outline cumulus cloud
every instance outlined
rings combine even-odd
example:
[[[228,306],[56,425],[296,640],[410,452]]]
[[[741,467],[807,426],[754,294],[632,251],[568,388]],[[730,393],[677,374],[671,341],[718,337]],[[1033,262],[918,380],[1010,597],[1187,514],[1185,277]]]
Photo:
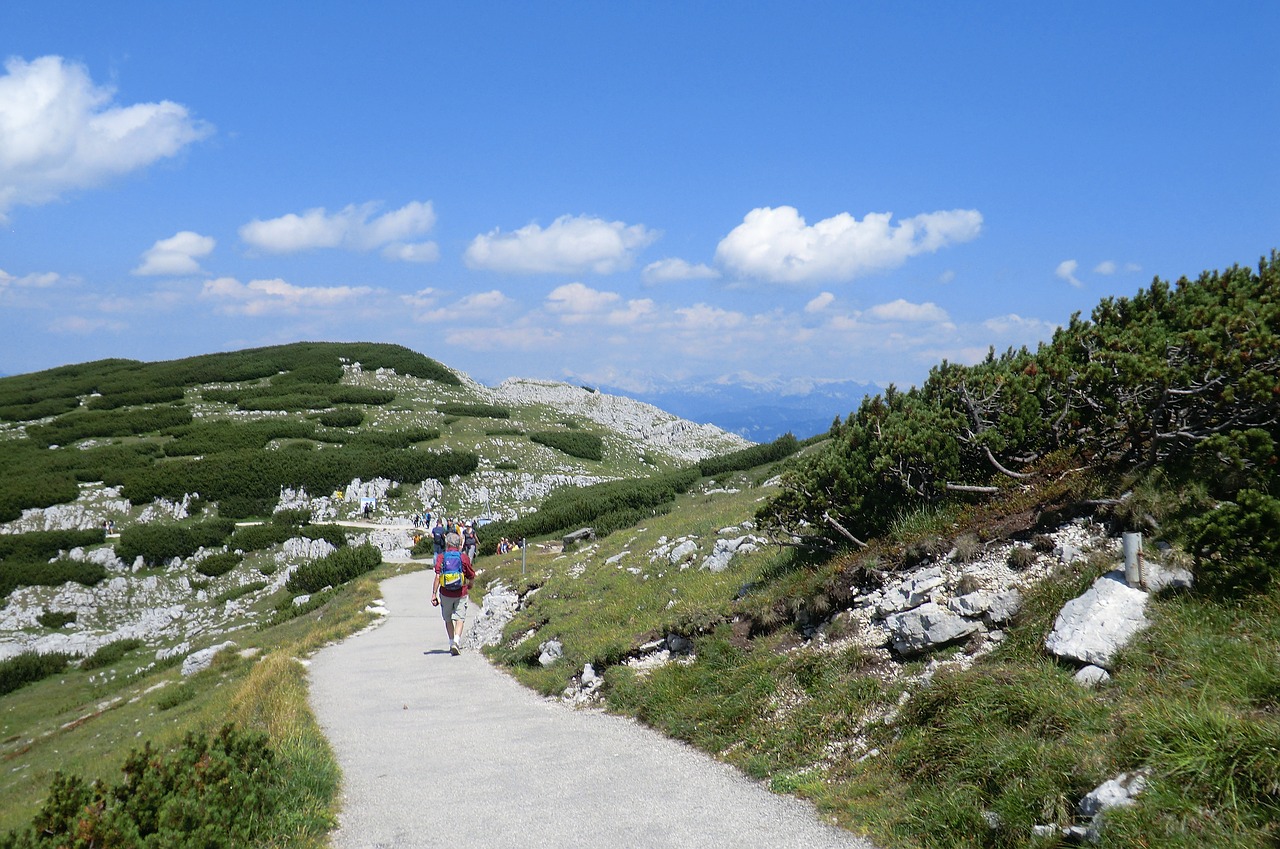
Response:
[[[911,303],[903,299],[898,299],[891,302],[875,306],[866,311],[866,315],[881,321],[945,323],[950,321],[948,313],[937,305],[931,302],[920,304]]]
[[[602,312],[621,298],[617,293],[598,291],[578,282],[558,286],[549,293],[546,300],[548,309],[554,312],[564,314],[584,314]]]
[[[1077,288],[1082,288],[1084,284],[1075,276],[1078,266],[1078,262],[1073,259],[1060,262],[1055,271],[1056,276]]]
[[[47,288],[53,286],[62,278],[56,273],[52,272],[34,273],[18,277],[7,273],[0,268],[0,295],[10,288]]]
[[[368,287],[315,287],[297,286],[280,279],[254,280],[244,284],[233,278],[225,277],[205,282],[200,297],[219,302],[219,311],[229,314],[256,316],[280,313],[293,314],[309,309],[337,307],[352,302],[370,294],[373,290]]]
[[[430,231],[435,226],[436,218],[431,202],[413,201],[396,210],[375,216],[379,203],[350,204],[332,215],[320,207],[265,220],[255,219],[239,228],[240,238],[254,248],[270,253],[287,254],[322,248],[339,248],[361,252],[382,248],[384,258],[416,262],[433,261],[440,256],[435,242],[409,241]]]
[[[977,210],[955,210],[926,213],[891,224],[892,213],[869,213],[860,221],[846,212],[809,225],[793,206],[755,208],[717,245],[716,260],[732,272],[747,277],[782,283],[804,283],[823,280],[847,281],[864,274],[898,267],[914,255],[935,252],[943,247],[972,240],[980,234],[983,218]]]
[[[824,292],[809,301],[806,305],[804,309],[806,313],[818,313],[826,309],[835,300],[835,296],[829,292]]]
[[[593,217],[564,215],[544,229],[534,222],[509,234],[498,229],[475,237],[465,252],[465,260],[469,267],[511,273],[585,273],[608,274],[630,267],[636,253],[654,241],[660,234],[641,225],[628,225],[619,221],[609,222]]]
[[[1101,262],[1093,269],[1095,273],[1102,275],[1109,275],[1114,274],[1117,270],[1117,263],[1110,260],[1106,260]]]
[[[84,66],[56,56],[44,56],[28,62],[16,57],[5,61],[5,74],[0,77],[0,221],[14,206],[43,204],[55,200],[67,191],[94,187],[111,178],[145,167],[161,159],[174,156],[188,145],[213,133],[213,126],[192,117],[186,107],[170,101],[124,105],[114,104],[115,89],[95,84]]]
[[[642,275],[645,282],[650,283],[661,283],[685,280],[702,279],[715,279],[720,277],[720,272],[704,264],[692,264],[682,259],[676,258],[667,258],[649,264],[643,270]]]
[[[204,236],[192,231],[181,231],[170,238],[159,240],[143,254],[143,263],[131,273],[138,275],[194,275],[204,273],[196,259],[212,253],[216,243],[212,237]]]
[[[382,255],[389,260],[398,261],[424,263],[437,261],[440,255],[439,248],[434,241],[415,243],[396,243],[390,244],[383,248]]]

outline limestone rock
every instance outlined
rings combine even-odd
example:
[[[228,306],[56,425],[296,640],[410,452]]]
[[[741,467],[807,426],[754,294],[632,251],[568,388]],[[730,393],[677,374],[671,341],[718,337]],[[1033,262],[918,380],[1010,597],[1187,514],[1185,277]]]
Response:
[[[563,646],[561,642],[557,640],[551,640],[541,643],[538,649],[540,649],[539,664],[544,667],[554,665],[563,655]]]
[[[1088,665],[1079,670],[1072,679],[1081,686],[1088,688],[1093,688],[1110,680],[1111,676],[1107,670],[1095,665]]]
[[[181,670],[183,676],[189,676],[208,668],[212,663],[215,656],[224,649],[235,647],[236,643],[232,641],[228,641],[194,652],[184,659]]]
[[[1145,607],[1148,597],[1146,592],[1130,587],[1125,583],[1123,572],[1113,571],[1101,577],[1084,594],[1068,602],[1057,616],[1053,629],[1045,641],[1046,648],[1056,656],[1085,664],[1096,665],[1109,670],[1114,654],[1148,624],[1145,615]]]
[[[916,654],[966,637],[980,630],[982,626],[979,622],[964,617],[933,602],[929,602],[913,609],[885,617],[885,626],[890,632],[894,650],[900,654]]]

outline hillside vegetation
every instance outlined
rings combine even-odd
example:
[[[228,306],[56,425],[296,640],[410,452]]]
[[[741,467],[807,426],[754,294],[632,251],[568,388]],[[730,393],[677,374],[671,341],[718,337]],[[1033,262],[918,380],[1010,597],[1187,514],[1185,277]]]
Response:
[[[598,700],[730,761],[781,791],[807,796],[835,820],[888,846],[979,847],[1050,846],[1076,839],[1091,819],[1078,804],[1108,778],[1139,775],[1147,787],[1132,806],[1110,809],[1096,838],[1101,846],[1272,846],[1280,836],[1280,501],[1275,498],[1280,399],[1280,267],[1275,253],[1253,269],[1237,267],[1103,301],[1088,320],[1076,316],[1038,351],[1009,351],[971,367],[941,363],[920,387],[873,397],[793,459],[705,479],[688,490],[676,510],[564,555],[498,560],[483,576],[490,586],[519,598],[512,620],[490,654],[531,686],[571,701]],[[1092,688],[1073,680],[1078,667],[1052,657],[1044,643],[1061,608],[1120,563],[1117,534],[1145,531],[1149,561],[1193,569],[1194,588],[1155,594],[1146,609],[1147,627],[1114,659],[1107,682]],[[924,652],[884,648],[866,606],[928,575],[945,600],[976,589],[984,571],[1012,574],[1024,597],[1020,612],[1001,627]],[[747,532],[771,540],[718,574],[709,567],[716,549]],[[1084,556],[1070,556],[1066,539],[1086,539]]]
[[[972,367],[941,363],[920,387],[872,397],[819,438],[749,446],[564,386],[479,387],[420,355],[391,346],[303,345],[157,364],[105,361],[1,380],[0,583],[8,594],[0,637],[35,650],[1,655],[0,829],[36,824],[0,840],[0,847],[59,845],[56,834],[77,830],[95,840],[141,831],[214,834],[196,814],[205,768],[257,789],[252,805],[224,795],[212,809],[252,813],[220,834],[238,845],[318,845],[334,814],[337,774],[305,702],[305,675],[293,660],[375,618],[376,580],[409,567],[411,514],[486,515],[478,589],[488,593],[473,633],[496,663],[546,695],[632,715],[818,807],[823,815],[888,847],[1014,847],[1063,845],[1091,819],[1078,805],[1093,788],[1124,773],[1146,783],[1131,805],[1109,809],[1095,835],[1099,846],[1273,846],[1280,837],[1280,502],[1275,495],[1280,430],[1280,255],[1239,267],[1101,302],[1088,320],[1076,316],[1039,350],[1006,351]],[[1144,530],[1149,560],[1194,572],[1193,587],[1150,594],[1145,627],[1115,658],[1103,683],[1086,687],[1044,644],[1060,610],[1118,564],[1117,533]],[[957,601],[993,575],[1019,588],[1022,606],[1002,622],[928,648],[896,648],[870,610],[893,593]],[[141,636],[80,599],[138,599],[145,584],[169,618]],[[108,799],[121,770],[150,789],[123,807],[145,813],[141,826]],[[231,637],[206,670],[182,674],[183,657]],[[498,536],[529,540],[524,550],[489,555]],[[358,527],[365,498],[378,499],[370,527]],[[567,546],[560,537],[586,527],[596,535]],[[143,731],[157,755],[131,756]]]

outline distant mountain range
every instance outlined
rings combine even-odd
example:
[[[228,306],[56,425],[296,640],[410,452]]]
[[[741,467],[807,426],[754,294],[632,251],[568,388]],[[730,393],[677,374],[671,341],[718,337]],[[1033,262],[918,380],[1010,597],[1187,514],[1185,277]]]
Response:
[[[802,439],[827,431],[836,417],[844,418],[858,407],[864,397],[879,393],[881,389],[873,384],[847,381],[800,384],[754,380],[738,382],[720,381],[699,383],[694,382],[639,391],[606,385],[595,386],[603,392],[634,398],[691,421],[713,424],[756,442],[768,442],[788,432]]]

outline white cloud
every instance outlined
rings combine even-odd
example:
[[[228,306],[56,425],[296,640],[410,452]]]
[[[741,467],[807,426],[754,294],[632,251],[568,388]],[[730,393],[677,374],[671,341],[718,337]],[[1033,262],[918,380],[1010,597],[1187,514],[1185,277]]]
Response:
[[[1075,259],[1062,261],[1057,267],[1054,274],[1059,278],[1067,282],[1074,287],[1078,288],[1082,288],[1084,284],[1075,276],[1078,266],[1078,262]]]
[[[865,312],[867,316],[883,321],[908,322],[917,323],[921,322],[942,323],[949,322],[950,318],[946,311],[937,305],[931,302],[920,304],[911,303],[903,299],[898,299],[891,302],[872,307]]]
[[[55,272],[32,273],[19,278],[0,270],[0,294],[9,288],[47,288],[56,284],[62,278]]]
[[[1117,263],[1111,260],[1107,260],[1099,263],[1093,270],[1096,273],[1102,275],[1109,275],[1114,274],[1117,270]]]
[[[613,326],[629,326],[650,318],[656,314],[657,310],[655,302],[650,299],[634,299],[628,301],[625,307],[609,311],[605,318],[606,323]]]
[[[824,310],[834,302],[835,298],[834,294],[827,292],[823,292],[807,303],[804,309],[806,313],[818,313]]]
[[[280,279],[254,280],[245,285],[233,278],[224,277],[205,282],[200,297],[221,302],[220,311],[229,314],[255,316],[279,313],[293,314],[308,309],[320,309],[336,307],[355,301],[372,293],[370,287],[314,287],[296,286]]]
[[[438,302],[440,293],[432,287],[426,287],[410,295],[404,295],[400,297],[401,302],[411,307],[418,309],[424,309],[434,307]]]
[[[214,249],[216,242],[212,237],[204,236],[192,231],[181,231],[169,238],[157,241],[151,248],[144,252],[142,264],[131,272],[136,275],[195,275],[203,273],[196,258],[207,256]]]
[[[701,279],[715,279],[720,277],[720,272],[704,264],[691,264],[680,258],[667,258],[649,264],[644,268],[642,275],[645,282],[650,283],[660,283],[684,280]]]
[[[597,291],[579,282],[558,286],[550,292],[546,298],[548,309],[554,312],[564,314],[584,314],[602,312],[621,298],[617,293]]]
[[[5,62],[5,75],[0,77],[0,221],[14,206],[43,204],[55,200],[67,191],[97,186],[112,177],[143,168],[162,158],[174,156],[188,145],[213,133],[213,126],[193,118],[185,106],[169,101],[122,106],[113,104],[115,89],[94,84],[84,66],[56,56],[44,56],[28,62],[14,56]]]
[[[891,224],[892,213],[869,213],[860,221],[845,212],[809,226],[793,206],[755,208],[717,245],[716,260],[735,274],[774,282],[803,283],[822,280],[845,281],[870,272],[895,268],[917,254],[933,252],[952,244],[970,241],[980,234],[983,218],[977,210],[954,210],[929,213],[902,220],[895,226]]]
[[[492,290],[488,292],[474,293],[463,298],[458,303],[458,309],[464,312],[474,312],[489,311],[505,307],[513,303],[506,295],[499,290]]]
[[[659,234],[640,225],[627,225],[621,221],[607,222],[598,218],[564,215],[544,229],[534,222],[507,235],[498,229],[475,237],[465,252],[465,259],[469,267],[513,273],[583,273],[609,274],[629,267],[636,253],[654,241]]]
[[[392,243],[383,248],[382,255],[389,260],[421,263],[438,261],[440,255],[439,248],[435,242],[428,241],[419,243]]]
[[[387,259],[421,262],[438,259],[438,247],[432,242],[407,243],[408,239],[428,233],[435,225],[436,218],[431,202],[414,201],[396,210],[372,218],[380,205],[376,203],[352,204],[333,214],[320,207],[265,220],[255,219],[239,228],[239,235],[250,246],[271,253],[286,254],[322,248],[340,248],[358,251],[367,251],[382,247]]]
[[[679,308],[674,311],[679,321],[688,329],[696,330],[702,333],[732,329],[742,326],[747,320],[746,316],[739,312],[726,310],[703,303],[699,303],[687,308]]]

